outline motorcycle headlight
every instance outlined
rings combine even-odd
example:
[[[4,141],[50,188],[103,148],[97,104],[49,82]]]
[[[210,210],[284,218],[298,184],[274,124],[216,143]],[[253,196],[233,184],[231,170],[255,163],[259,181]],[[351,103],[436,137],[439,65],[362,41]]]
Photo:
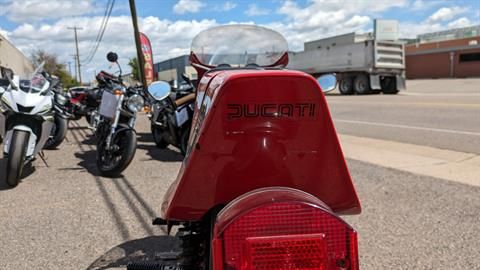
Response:
[[[65,105],[67,102],[67,100],[63,95],[59,94],[55,94],[55,98],[57,103],[61,105]]]
[[[2,113],[10,109],[11,108],[9,103],[7,99],[3,96],[1,97],[0,106],[0,110]]]
[[[127,102],[127,107],[130,111],[134,112],[138,112],[142,110],[144,105],[144,99],[139,95],[135,94],[130,97],[129,98]]]

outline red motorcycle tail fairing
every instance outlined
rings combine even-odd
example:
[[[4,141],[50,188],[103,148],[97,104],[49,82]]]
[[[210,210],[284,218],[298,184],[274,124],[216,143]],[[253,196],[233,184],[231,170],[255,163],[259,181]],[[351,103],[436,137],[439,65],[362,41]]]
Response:
[[[192,221],[200,220],[209,210],[218,205],[224,205],[241,195],[253,190],[264,187],[280,186],[298,189],[311,194],[323,201],[336,213],[355,214],[360,212],[360,204],[345,162],[326,102],[325,98],[317,82],[309,75],[300,72],[284,70],[267,70],[230,69],[208,72],[202,77],[197,90],[197,98],[189,149],[178,176],[167,192],[162,208],[162,217],[167,220]]]

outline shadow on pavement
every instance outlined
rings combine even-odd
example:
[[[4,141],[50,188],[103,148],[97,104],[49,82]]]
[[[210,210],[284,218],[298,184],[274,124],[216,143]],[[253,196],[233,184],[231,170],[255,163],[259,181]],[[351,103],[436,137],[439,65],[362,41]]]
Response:
[[[111,249],[94,261],[87,269],[92,270],[110,269],[111,268],[124,267],[131,262],[168,262],[167,257],[171,258],[178,254],[180,250],[180,242],[178,238],[171,236],[149,236],[149,237],[128,241],[117,246]]]
[[[137,133],[137,140],[140,142],[154,142],[153,137],[151,133],[147,133],[143,132],[141,133]]]
[[[80,126],[76,121],[75,124],[70,125],[68,128],[68,129],[73,130],[92,130],[89,127],[85,126]]]
[[[142,149],[147,151],[147,155],[150,156],[152,160],[156,160],[164,162],[178,162],[183,161],[184,157],[178,152],[169,148],[164,149],[160,149],[153,144],[146,145],[148,144],[140,144],[136,146],[138,149]]]
[[[176,151],[169,148],[161,149],[157,147],[154,142],[153,137],[150,133],[137,133],[137,138],[138,142],[144,142],[138,144],[136,148],[142,149],[147,151],[147,155],[149,155],[152,160],[156,160],[166,162],[174,162],[183,161],[183,157],[178,150]]]
[[[81,167],[85,169],[91,174],[94,176],[100,176],[100,173],[97,168],[96,161],[96,150],[91,150],[87,151],[77,152],[74,154],[76,158],[80,159],[80,162],[77,164]]]
[[[121,196],[126,200],[132,212],[137,220],[141,225],[146,233],[150,235],[154,235],[153,227],[149,222],[158,216],[153,209],[145,200],[135,187],[131,184],[127,178],[123,175],[113,179],[101,178],[96,165],[96,151],[94,147],[90,145],[83,145],[80,141],[85,138],[86,133],[79,130],[71,131],[73,138],[79,145],[80,151],[75,153],[75,156],[81,161],[77,164],[86,169],[94,178],[98,188],[101,193],[104,200],[116,222],[118,233],[119,231],[124,240],[130,239],[130,234],[127,226],[120,214],[116,206],[113,202],[111,194],[108,192],[106,184],[112,183]],[[144,218],[145,213],[148,218]]]

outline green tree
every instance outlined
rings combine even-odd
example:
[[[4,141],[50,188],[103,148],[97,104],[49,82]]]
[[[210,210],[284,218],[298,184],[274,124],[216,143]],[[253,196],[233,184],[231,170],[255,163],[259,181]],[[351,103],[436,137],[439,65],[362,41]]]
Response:
[[[43,50],[35,50],[31,55],[31,60],[35,67],[39,66],[42,62],[46,62],[43,68],[43,70],[52,75],[58,76],[60,80],[64,88],[68,88],[74,86],[78,86],[79,84],[66,70],[66,65],[58,63],[57,55],[48,53]]]
[[[131,68],[132,77],[136,80],[141,82],[139,74],[138,62],[136,57],[130,59],[128,64]]]

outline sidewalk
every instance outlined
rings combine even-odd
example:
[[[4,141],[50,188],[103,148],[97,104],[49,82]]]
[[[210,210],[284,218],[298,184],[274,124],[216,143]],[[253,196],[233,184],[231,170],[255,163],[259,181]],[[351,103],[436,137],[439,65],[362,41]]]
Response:
[[[480,186],[480,156],[475,154],[439,149],[430,147],[404,143],[346,135],[339,135],[341,143],[344,153],[347,158],[363,161],[381,166],[405,171],[417,174],[429,176],[448,180],[475,186]]]

